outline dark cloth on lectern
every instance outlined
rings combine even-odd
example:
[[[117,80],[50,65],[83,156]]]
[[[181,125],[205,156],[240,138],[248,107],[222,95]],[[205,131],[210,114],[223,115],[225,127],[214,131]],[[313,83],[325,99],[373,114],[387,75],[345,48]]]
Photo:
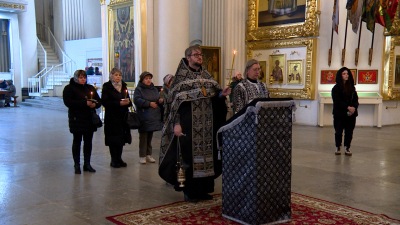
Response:
[[[218,157],[215,135],[217,130],[225,121],[227,110],[225,102],[226,97],[219,97],[221,90],[222,90],[218,84],[212,77],[207,70],[201,68],[197,71],[189,67],[187,59],[183,58],[179,65],[167,97],[163,131],[161,143],[159,175],[167,182],[175,185],[177,191],[183,191],[188,194],[210,193],[214,191],[214,179],[221,174],[221,162]],[[180,124],[183,132],[186,136],[179,137],[183,166],[186,173],[185,188],[179,188],[177,184],[177,163],[178,159],[177,138],[174,134],[173,129],[176,124]],[[206,95],[203,94],[202,87],[206,88]]]
[[[268,224],[285,223],[291,221],[291,172],[292,130],[292,111],[296,108],[294,100],[289,99],[256,99],[239,112],[225,125],[219,129],[218,134],[222,134],[222,159],[223,163],[222,192],[224,199],[222,206],[222,215],[227,218],[243,224]]]

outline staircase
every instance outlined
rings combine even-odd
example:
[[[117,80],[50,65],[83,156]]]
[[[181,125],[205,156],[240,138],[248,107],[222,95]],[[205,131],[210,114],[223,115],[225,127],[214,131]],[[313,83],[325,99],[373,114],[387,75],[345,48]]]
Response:
[[[37,43],[38,67],[41,71],[39,73],[28,79],[28,90],[29,96],[38,97],[49,97],[62,96],[63,87],[68,84],[76,68],[76,64],[63,50],[59,45],[49,28],[44,26],[43,24],[37,23],[37,35],[42,39],[37,38]]]
[[[41,95],[35,95],[38,96],[48,97],[55,96],[62,96],[61,92],[64,86],[68,84],[72,75],[68,73],[66,73],[63,67],[66,65],[62,65],[57,55],[53,49],[48,43],[44,41],[40,41],[41,46],[38,45],[38,67],[41,71],[45,69],[46,63],[47,58],[47,70],[51,70],[53,68],[58,68],[52,74],[48,76],[46,80],[41,89]],[[41,50],[42,46],[45,52]],[[46,58],[44,57],[46,52]]]
[[[36,98],[27,99],[26,98],[24,102],[20,102],[17,104],[21,105],[34,107],[41,108],[49,109],[54,110],[63,111],[67,112],[68,110],[68,108],[64,105],[62,97],[34,97]]]

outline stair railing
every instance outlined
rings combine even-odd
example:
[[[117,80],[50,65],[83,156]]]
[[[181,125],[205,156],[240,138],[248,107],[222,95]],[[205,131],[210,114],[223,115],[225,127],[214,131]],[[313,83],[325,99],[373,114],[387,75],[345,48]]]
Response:
[[[40,47],[38,47],[38,54],[39,50],[44,52],[44,62],[45,66],[42,70],[31,78],[28,78],[28,88],[29,96],[41,96],[48,89],[53,89],[56,84],[61,84],[61,82],[56,82],[54,76],[59,77],[58,75],[72,77],[74,72],[76,68],[76,64],[62,49],[56,40],[53,34],[49,28],[40,23],[36,23],[37,35],[37,39]],[[61,63],[48,69],[47,58],[47,53],[40,41],[44,41],[48,43],[52,48],[58,57],[61,61]],[[55,93],[53,90],[53,96]]]
[[[37,40],[38,46],[37,48],[38,52],[38,57],[40,57],[39,54],[39,52],[43,52],[44,58],[43,56],[44,65],[44,69],[48,70],[47,69],[47,53],[40,41],[40,40],[37,36]]]
[[[42,97],[45,92],[44,91],[44,90],[48,91],[49,89],[53,89],[53,96],[57,96],[54,90],[54,85],[62,85],[60,76],[62,76],[71,77],[69,73],[66,73],[64,68],[72,68],[71,64],[73,64],[72,60],[69,61],[55,66],[53,66],[49,69],[47,71],[44,69],[37,74],[33,77],[32,78],[28,78],[28,88],[29,96],[35,96]]]

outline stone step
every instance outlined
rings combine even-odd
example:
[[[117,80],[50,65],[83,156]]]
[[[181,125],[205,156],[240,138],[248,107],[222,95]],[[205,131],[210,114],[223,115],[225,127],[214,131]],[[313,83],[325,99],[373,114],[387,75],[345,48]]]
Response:
[[[62,97],[34,97],[36,98],[26,99],[23,102],[19,102],[19,104],[26,106],[49,109],[63,111],[68,111],[68,108],[64,105]]]

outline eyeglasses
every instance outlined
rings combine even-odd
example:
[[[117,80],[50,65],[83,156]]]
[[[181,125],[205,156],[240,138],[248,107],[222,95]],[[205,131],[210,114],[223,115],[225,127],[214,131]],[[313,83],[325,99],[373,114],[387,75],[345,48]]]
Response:
[[[205,55],[203,54],[195,54],[191,55],[188,56],[194,56],[195,58],[199,58],[201,56],[202,57]]]
[[[252,68],[252,71],[257,72],[263,71],[262,70],[258,68],[254,68],[253,70]]]

